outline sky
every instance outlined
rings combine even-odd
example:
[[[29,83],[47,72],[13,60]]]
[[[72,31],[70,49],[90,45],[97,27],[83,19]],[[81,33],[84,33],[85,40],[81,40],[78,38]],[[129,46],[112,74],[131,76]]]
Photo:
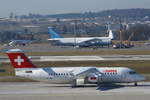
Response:
[[[137,8],[150,8],[150,0],[0,0],[0,17],[8,17],[12,11],[15,15],[30,14],[28,13],[41,14],[45,14],[43,15],[50,14],[55,14],[66,13],[87,12],[91,11],[95,12],[100,11],[114,9],[120,9]]]

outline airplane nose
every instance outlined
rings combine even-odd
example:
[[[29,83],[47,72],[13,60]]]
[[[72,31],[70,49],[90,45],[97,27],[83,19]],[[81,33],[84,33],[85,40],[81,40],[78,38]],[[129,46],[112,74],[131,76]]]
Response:
[[[139,75],[138,78],[139,81],[143,81],[147,79],[142,75]]]

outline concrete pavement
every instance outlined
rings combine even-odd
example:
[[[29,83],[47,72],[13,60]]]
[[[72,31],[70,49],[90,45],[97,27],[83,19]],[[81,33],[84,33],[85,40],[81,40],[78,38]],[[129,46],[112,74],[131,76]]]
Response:
[[[134,86],[132,85],[134,84],[126,84],[115,86],[106,86],[99,88],[96,86],[91,86],[75,88],[71,88],[70,85],[60,84],[52,84],[37,82],[0,82],[0,100],[42,100],[84,100],[105,100],[103,99],[110,100],[149,100],[150,98],[150,82],[140,82],[138,87]]]

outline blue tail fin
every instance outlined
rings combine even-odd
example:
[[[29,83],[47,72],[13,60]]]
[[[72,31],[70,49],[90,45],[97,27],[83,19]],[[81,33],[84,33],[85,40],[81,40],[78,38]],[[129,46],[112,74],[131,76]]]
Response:
[[[52,27],[48,27],[48,31],[49,33],[51,38],[63,38],[55,32]]]

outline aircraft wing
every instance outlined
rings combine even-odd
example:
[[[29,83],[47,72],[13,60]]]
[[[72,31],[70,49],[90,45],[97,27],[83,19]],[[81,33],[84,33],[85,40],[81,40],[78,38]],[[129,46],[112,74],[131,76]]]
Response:
[[[84,67],[86,68],[82,67],[84,68],[80,68],[76,70],[73,70],[72,73],[73,74],[75,78],[83,78],[87,76],[88,74],[92,73],[96,73],[100,74],[99,70],[97,68],[93,67]]]
[[[90,39],[92,40],[88,40],[80,43],[79,46],[82,47],[97,46],[98,46],[104,43],[103,42],[101,39]]]

